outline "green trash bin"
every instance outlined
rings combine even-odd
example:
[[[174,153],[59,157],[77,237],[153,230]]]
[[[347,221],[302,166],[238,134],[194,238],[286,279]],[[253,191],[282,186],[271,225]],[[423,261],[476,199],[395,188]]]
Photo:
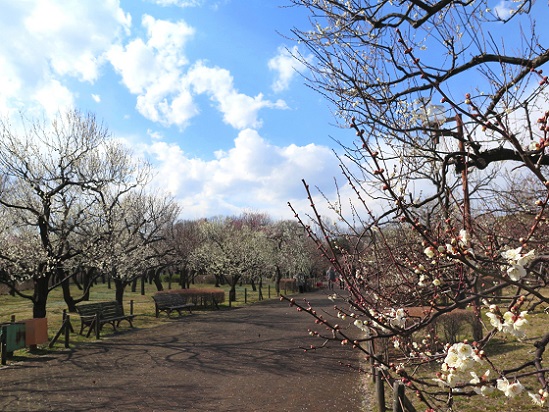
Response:
[[[26,326],[24,322],[14,322],[16,323],[0,324],[1,359],[1,364],[5,366],[7,357],[11,355],[16,350],[26,347]]]

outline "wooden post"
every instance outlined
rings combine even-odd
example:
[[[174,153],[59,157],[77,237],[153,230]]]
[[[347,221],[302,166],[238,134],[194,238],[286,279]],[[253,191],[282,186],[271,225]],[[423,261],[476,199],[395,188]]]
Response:
[[[11,323],[15,323],[16,320],[16,316],[15,315],[11,315]]]
[[[404,396],[404,386],[401,382],[397,381],[396,380],[393,384],[393,412],[404,412],[403,406]]]
[[[95,327],[95,331],[96,339],[99,340],[100,338],[100,329],[99,314],[96,314],[95,317],[94,325]]]
[[[271,299],[271,288],[269,284],[268,287],[268,298]]]
[[[386,412],[385,398],[384,383],[383,374],[379,368],[375,368],[375,374],[376,392],[379,412]]]
[[[71,326],[70,321],[70,315],[65,313],[65,311],[64,310],[64,315],[66,315],[64,321],[64,344],[65,348],[69,348],[69,342]]]
[[[7,326],[6,328],[5,326],[1,328],[0,341],[1,362],[1,365],[6,365],[7,363]]]
[[[134,311],[134,300],[130,300],[130,315],[133,315]]]
[[[247,301],[247,288],[244,288],[244,302],[246,305]]]

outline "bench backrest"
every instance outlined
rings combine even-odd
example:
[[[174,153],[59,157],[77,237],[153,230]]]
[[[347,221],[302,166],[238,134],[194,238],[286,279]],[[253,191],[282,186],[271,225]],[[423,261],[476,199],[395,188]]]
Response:
[[[124,316],[123,309],[121,305],[116,301],[113,301],[109,302],[105,302],[102,304],[102,308],[101,317],[105,319],[116,318],[123,316]]]
[[[116,301],[106,302],[88,303],[76,306],[77,312],[82,316],[93,316],[98,315],[100,319],[105,319],[116,318],[124,315],[123,310],[120,304]]]

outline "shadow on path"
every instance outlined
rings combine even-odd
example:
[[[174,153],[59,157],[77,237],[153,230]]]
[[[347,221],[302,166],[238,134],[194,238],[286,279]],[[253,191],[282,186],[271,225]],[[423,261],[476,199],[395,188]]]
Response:
[[[184,317],[179,321],[149,329],[137,330],[97,342],[81,345],[75,349],[44,359],[23,362],[1,370],[0,409],[6,411],[263,411],[321,411],[332,409],[340,412],[361,410],[359,375],[339,363],[357,360],[357,354],[345,346],[306,352],[299,348],[322,342],[307,335],[307,328],[314,328],[314,318],[289,307],[285,302],[274,300],[243,308]],[[312,300],[316,309],[329,312],[332,304],[322,292],[304,295]]]

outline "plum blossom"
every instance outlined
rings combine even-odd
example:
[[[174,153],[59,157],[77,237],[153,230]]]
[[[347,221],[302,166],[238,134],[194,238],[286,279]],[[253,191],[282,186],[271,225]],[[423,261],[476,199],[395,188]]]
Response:
[[[522,246],[514,249],[509,249],[501,253],[501,256],[506,260],[508,265],[504,268],[507,272],[510,279],[514,281],[518,281],[525,277],[527,273],[525,266],[535,259],[535,250],[532,250],[525,254],[521,254],[522,250]]]
[[[406,324],[406,318],[407,314],[405,310],[402,308],[400,308],[396,310],[392,310],[390,315],[392,318],[390,321],[391,326],[401,328],[405,328]]]
[[[482,383],[487,381],[490,374],[490,370],[488,370],[480,377],[473,371],[469,372],[472,377],[469,383],[476,386],[472,389],[478,394],[484,396],[488,396],[493,392],[495,388],[491,385],[479,385]]]
[[[468,232],[465,230],[463,229],[459,231],[458,244],[461,248],[465,248],[469,243],[470,239]]]
[[[523,311],[518,314],[508,311],[503,315],[504,323],[504,331],[511,334],[515,336],[519,339],[523,339],[526,335],[523,329],[528,324],[528,320],[526,318],[528,311]]]
[[[364,332],[369,332],[369,329],[367,325],[362,321],[357,319],[356,321],[355,319],[354,326],[355,326],[359,329]]]
[[[541,389],[537,394],[531,393],[529,392],[528,394],[531,398],[533,403],[538,406],[544,406],[546,403],[547,398],[549,397],[549,393],[548,392]]]
[[[539,142],[535,141],[531,141],[528,146],[528,149],[531,151],[536,151],[540,150],[541,146]]]
[[[497,307],[495,305],[491,305],[490,310],[490,311],[486,313],[486,315],[489,319],[492,326],[493,327],[502,332],[503,328],[502,316],[496,312],[499,311],[499,309],[496,310]]]
[[[526,269],[522,266],[521,265],[513,264],[507,268],[507,273],[510,279],[514,281],[518,281],[524,277],[525,277],[527,273]]]
[[[535,259],[536,255],[535,254],[535,250],[532,250],[527,253],[523,255],[518,257],[516,261],[518,265],[524,266],[528,264]]]
[[[509,249],[501,253],[501,256],[505,259],[510,262],[515,261],[520,257],[520,253],[523,247],[519,247],[515,249]]]
[[[431,246],[432,247],[427,247],[424,251],[425,255],[430,259],[432,259],[435,255],[435,248]]]
[[[518,395],[524,390],[524,386],[517,380],[517,381],[511,384],[505,377],[500,378],[502,379],[497,379],[497,389],[503,392],[507,397],[512,398]]]
[[[465,372],[470,371],[475,365],[483,362],[483,361],[474,348],[468,343],[461,342],[451,345],[448,349],[447,354],[441,367],[442,371],[444,372],[439,379],[441,380],[443,384],[451,387],[455,387],[459,380],[466,380]],[[440,385],[442,383],[437,381]]]
[[[524,339],[526,335],[524,329],[528,322],[527,317],[528,311],[521,311],[520,313],[516,313],[509,311],[506,312],[502,315],[499,309],[496,305],[491,305],[489,311],[485,314],[490,320],[490,324],[499,331],[512,335],[520,339]]]

